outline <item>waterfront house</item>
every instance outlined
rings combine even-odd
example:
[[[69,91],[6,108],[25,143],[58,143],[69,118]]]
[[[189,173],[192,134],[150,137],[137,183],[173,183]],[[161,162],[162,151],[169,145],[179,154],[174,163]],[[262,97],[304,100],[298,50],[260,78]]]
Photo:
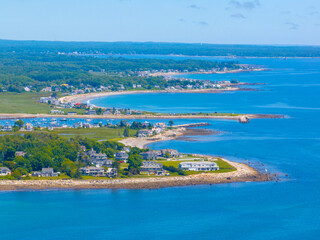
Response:
[[[56,172],[54,172],[53,168],[42,168],[42,169],[41,173],[40,171],[36,171],[32,173],[32,176],[41,177],[57,177],[58,175],[58,173]]]
[[[115,168],[108,168],[106,174],[107,177],[112,178],[117,177],[118,173],[117,169]]]
[[[12,131],[12,126],[8,125],[6,125],[2,127],[1,131]]]
[[[159,122],[155,124],[155,128],[156,127],[164,129],[166,126],[166,124],[162,122]]]
[[[15,154],[16,158],[18,156],[24,157],[26,154],[26,152],[20,151],[16,151]]]
[[[161,128],[155,127],[153,128],[152,128],[151,132],[152,130],[152,134],[159,134],[164,130]]]
[[[115,153],[115,159],[118,160],[122,161],[127,162],[128,157],[129,157],[128,153],[124,151],[120,151],[120,152]]]
[[[58,175],[58,173],[54,172],[53,168],[42,168],[42,169],[41,173],[42,177],[57,177]]]
[[[32,131],[34,127],[33,126],[31,123],[26,123],[25,129],[27,130],[25,131]]]
[[[87,115],[96,115],[96,111],[94,110],[89,110],[84,113]]]
[[[197,162],[182,162],[179,164],[179,168],[183,170],[192,171],[212,171],[219,170],[219,166],[214,162],[204,161],[199,161]]]
[[[160,152],[158,151],[147,151],[149,152],[144,152],[140,154],[144,160],[154,160],[158,159],[158,158],[160,154]]]
[[[102,167],[98,167],[88,166],[86,167],[80,168],[81,171],[83,175],[93,176],[97,177],[98,176],[105,176],[105,169]]]
[[[77,115],[77,112],[68,112],[67,115]]]
[[[111,113],[111,111],[110,110],[106,110],[103,114],[104,115],[110,115]]]
[[[106,154],[102,153],[95,153],[97,154],[92,154],[91,157],[91,163],[97,167],[101,167],[103,166],[108,167],[112,167],[112,165],[113,161],[107,158]]]
[[[6,176],[11,174],[11,172],[9,168],[5,167],[0,167],[0,176]]]
[[[82,128],[83,127],[83,123],[81,122],[77,122],[75,123],[74,124],[74,128]]]
[[[165,171],[161,163],[157,163],[154,161],[143,161],[143,163],[141,167],[140,168],[140,172],[144,174],[152,174],[161,175],[165,175]]]
[[[51,112],[51,114],[64,114],[64,111],[53,109],[49,112]]]
[[[154,133],[150,130],[140,130],[138,133],[138,137],[147,137],[152,135]]]
[[[161,152],[161,156],[164,157],[168,156],[171,157],[178,157],[182,154],[178,154],[180,153],[176,150],[174,149],[164,149],[160,150]]]

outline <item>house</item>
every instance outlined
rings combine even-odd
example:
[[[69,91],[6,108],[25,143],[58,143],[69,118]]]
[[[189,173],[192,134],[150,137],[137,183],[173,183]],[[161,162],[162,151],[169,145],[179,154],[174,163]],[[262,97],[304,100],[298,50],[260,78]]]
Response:
[[[25,129],[27,130],[25,131],[32,131],[33,129],[33,125],[30,123],[26,123]]]
[[[130,147],[125,146],[123,149],[125,152],[129,153],[131,151]]]
[[[84,113],[87,115],[96,115],[96,111],[94,110],[89,110]]]
[[[155,128],[156,127],[164,129],[166,126],[166,124],[162,122],[159,122],[155,124]]]
[[[204,161],[200,161],[198,162],[182,162],[179,164],[179,168],[183,170],[192,171],[212,171],[219,170],[219,166],[214,162]]]
[[[143,163],[141,167],[140,168],[140,172],[146,174],[146,173],[148,174],[165,175],[165,171],[161,163],[157,163],[154,161],[143,161]]]
[[[111,111],[110,110],[106,110],[103,114],[104,115],[110,115],[111,113]]]
[[[154,160],[158,159],[158,158],[160,154],[159,153],[161,152],[157,151],[147,151],[149,152],[144,152],[140,154],[144,160]]]
[[[0,176],[6,176],[11,174],[11,172],[9,168],[5,167],[0,167]]]
[[[52,104],[56,102],[58,102],[58,100],[54,97],[41,97],[39,102],[42,103],[49,103],[50,104],[51,103]]]
[[[37,171],[32,173],[32,176],[41,177],[57,177],[58,175],[58,173],[56,172],[54,172],[53,168],[42,168],[42,171],[41,172]]]
[[[6,125],[2,127],[1,131],[12,131],[12,126],[8,125]]]
[[[52,91],[51,87],[45,87],[47,88],[43,88],[41,91],[47,92],[51,92]]]
[[[116,153],[115,154],[115,159],[118,160],[126,162],[129,156],[125,151],[121,151]]]
[[[29,92],[32,90],[30,88],[26,86],[25,88],[24,86],[24,91]]]
[[[96,154],[98,153],[94,150],[93,149],[92,147],[91,150],[90,149],[87,153],[89,157],[90,155],[90,157],[95,154]]]
[[[64,114],[64,111],[52,109],[50,112],[52,113],[50,114]]]
[[[86,147],[84,145],[80,145],[80,150],[85,152],[86,151]]]
[[[83,123],[81,122],[77,122],[75,123],[74,124],[74,128],[82,128],[83,127]]]
[[[104,154],[100,153],[98,154],[97,154],[91,157],[91,163],[97,167],[101,167],[103,166],[108,167],[112,167],[112,165],[113,161],[109,159],[106,158],[108,157]]]
[[[94,177],[101,176],[105,176],[105,169],[102,167],[95,167],[91,166],[89,167],[90,166],[81,168],[80,169],[83,175],[96,176]]]
[[[18,156],[24,157],[26,154],[26,152],[20,151],[16,151],[15,154],[16,158]]]
[[[156,128],[152,128],[152,133],[158,135],[156,134],[160,134],[163,130],[162,128],[154,127]]]
[[[180,155],[178,151],[173,149],[164,149],[160,150],[161,152],[161,156],[164,157],[168,156],[171,157],[179,157]]]
[[[106,174],[107,177],[112,178],[117,177],[118,173],[117,169],[115,168],[108,168]]]
[[[138,137],[147,137],[152,135],[154,133],[150,130],[140,130],[138,133]]]
[[[77,115],[77,112],[68,112],[67,115]]]

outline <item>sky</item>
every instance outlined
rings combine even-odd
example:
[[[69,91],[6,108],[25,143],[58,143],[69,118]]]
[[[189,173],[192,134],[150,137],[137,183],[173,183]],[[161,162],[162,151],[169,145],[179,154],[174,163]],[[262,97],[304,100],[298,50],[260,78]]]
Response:
[[[149,41],[162,42],[208,43],[225,44],[268,44],[291,45],[320,45],[320,0],[0,0],[0,39],[30,40],[69,41],[131,41],[144,42]]]

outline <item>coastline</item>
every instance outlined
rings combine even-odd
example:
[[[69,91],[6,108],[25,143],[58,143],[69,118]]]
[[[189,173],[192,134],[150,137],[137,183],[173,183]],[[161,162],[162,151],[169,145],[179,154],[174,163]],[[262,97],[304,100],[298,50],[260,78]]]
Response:
[[[82,102],[96,98],[121,95],[138,94],[159,93],[221,93],[227,91],[238,91],[238,90],[242,91],[242,89],[235,87],[231,88],[231,87],[227,89],[205,89],[183,90],[176,91],[158,90],[142,90],[122,91],[110,92],[88,93],[84,94],[70,95],[59,98],[59,101],[62,103],[78,102]]]
[[[111,114],[105,115],[69,115],[47,114],[39,114],[17,113],[0,113],[0,119],[13,119],[48,118],[69,118],[76,119],[74,118],[99,119],[133,119],[131,120],[138,119],[216,119],[235,120],[239,120],[239,118],[243,116],[249,119],[266,119],[281,118],[285,118],[285,115],[267,114],[237,114],[236,116],[224,115],[223,114],[219,115],[168,115],[170,114],[164,115],[154,115],[150,114],[134,115],[122,115],[124,114],[116,115]]]
[[[167,130],[162,133],[149,137],[130,137],[123,139],[117,142],[123,143],[124,145],[132,147],[145,148],[150,144],[161,141],[166,141],[173,140],[184,137],[191,136],[209,135],[218,133],[217,131],[201,129],[193,129],[193,127],[191,123],[188,127],[188,125],[175,126],[171,129]]]
[[[275,180],[277,176],[269,174],[261,173],[247,165],[248,164],[234,162],[222,159],[237,169],[233,172],[221,173],[202,173],[194,175],[173,177],[155,177],[145,178],[105,179],[83,180],[0,180],[0,191],[27,190],[38,190],[55,189],[59,190],[66,189],[156,189],[168,187],[199,185],[205,185],[240,182],[262,182]]]
[[[268,69],[260,68],[254,68],[252,69],[236,69],[232,70],[216,71],[205,71],[201,72],[197,71],[191,72],[164,72],[150,73],[149,76],[155,76],[153,77],[162,76],[167,76],[167,77],[171,76],[184,75],[203,74],[221,74],[234,73],[251,72],[268,71]]]

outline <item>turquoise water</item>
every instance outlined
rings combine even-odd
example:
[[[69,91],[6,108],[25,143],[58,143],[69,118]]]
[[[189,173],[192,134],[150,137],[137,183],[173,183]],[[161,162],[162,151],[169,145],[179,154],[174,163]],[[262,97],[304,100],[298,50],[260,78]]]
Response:
[[[222,132],[216,135],[192,137],[189,142],[179,140],[155,143],[151,146],[157,149],[165,147],[175,148],[182,152],[199,153],[219,155],[238,161],[248,161],[260,169],[290,175],[281,182],[255,183],[239,183],[218,185],[171,188],[156,190],[103,190],[4,192],[0,193],[0,239],[201,239],[320,239],[320,178],[319,174],[320,162],[320,59],[240,59],[240,63],[250,63],[263,65],[273,70],[266,72],[214,75],[198,75],[193,77],[215,80],[236,78],[248,82],[263,82],[268,84],[258,88],[264,91],[215,94],[147,94],[109,97],[92,101],[96,105],[127,107],[135,109],[171,112],[209,111],[214,112],[274,113],[288,115],[287,119],[256,119],[247,124],[240,124],[234,121],[211,120],[209,128]],[[197,122],[192,119],[183,122]]]

